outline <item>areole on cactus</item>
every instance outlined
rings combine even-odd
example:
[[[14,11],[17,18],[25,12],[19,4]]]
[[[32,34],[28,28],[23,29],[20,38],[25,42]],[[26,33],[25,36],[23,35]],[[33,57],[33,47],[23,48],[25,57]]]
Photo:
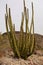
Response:
[[[9,41],[12,49],[14,53],[15,57],[27,59],[26,58],[33,53],[34,49],[34,44],[35,46],[34,39],[34,15],[33,2],[32,5],[32,19],[30,28],[30,30],[28,25],[29,19],[29,15],[28,8],[26,8],[25,4],[25,0],[23,0],[24,2],[24,11],[22,13],[22,17],[20,29],[20,36],[19,40],[16,39],[15,30],[15,23],[13,27],[12,21],[10,7],[8,12],[7,3],[6,5],[6,9],[5,20],[6,28],[8,36]],[[23,27],[24,23],[24,19],[25,17],[26,26],[25,30],[26,29],[25,33]],[[33,28],[33,35],[31,32]],[[9,32],[10,29],[10,34]],[[32,35],[31,36],[31,34],[32,34]]]

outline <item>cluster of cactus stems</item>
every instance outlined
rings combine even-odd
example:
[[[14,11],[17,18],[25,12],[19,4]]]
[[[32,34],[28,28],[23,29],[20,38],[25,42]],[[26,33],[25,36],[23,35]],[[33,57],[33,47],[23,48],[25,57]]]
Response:
[[[28,26],[29,18],[29,13],[28,8],[26,8],[25,4],[25,0],[24,1],[24,11],[22,13],[22,17],[20,29],[20,36],[19,40],[16,39],[15,30],[15,23],[13,27],[11,16],[11,14],[10,7],[8,10],[7,5],[6,3],[6,9],[5,20],[6,28],[8,36],[9,41],[12,49],[14,53],[15,57],[27,59],[26,58],[33,53],[35,43],[34,42],[34,16],[33,3],[32,4],[32,19],[30,28],[30,30]],[[24,18],[26,23],[26,27],[25,30],[26,28],[25,33],[23,27],[24,23]],[[33,28],[33,35],[31,32]],[[10,30],[10,34],[9,32]],[[32,35],[31,36],[31,34],[32,34]]]

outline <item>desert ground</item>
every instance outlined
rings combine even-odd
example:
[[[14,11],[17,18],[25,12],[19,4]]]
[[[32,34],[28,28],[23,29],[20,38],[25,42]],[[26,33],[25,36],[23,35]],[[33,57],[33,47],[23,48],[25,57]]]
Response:
[[[18,59],[14,57],[14,54],[10,46],[10,44],[8,38],[7,33],[3,33],[2,35],[2,39],[0,39],[0,65],[43,65],[43,35],[37,34],[35,32],[35,48],[33,54],[30,56],[25,60],[20,58]],[[19,37],[19,32],[16,32],[16,36],[18,40]]]

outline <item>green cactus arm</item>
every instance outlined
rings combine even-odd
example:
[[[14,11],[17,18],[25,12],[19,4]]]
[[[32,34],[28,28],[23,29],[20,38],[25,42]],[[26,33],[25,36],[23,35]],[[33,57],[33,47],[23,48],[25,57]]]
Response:
[[[6,5],[6,11],[5,18],[6,30],[7,31],[9,40],[11,47],[12,49],[12,44],[10,38],[11,38],[9,33],[8,24],[8,14],[7,7],[7,3]]]
[[[13,52],[15,52],[14,47],[14,45],[12,43],[11,34],[9,33],[8,24],[8,15],[7,8],[7,4],[6,6],[6,10],[5,19],[6,29],[8,36],[8,40],[9,38],[10,45],[13,51]],[[14,53],[14,57],[16,54]]]
[[[6,29],[8,36],[8,37],[10,41],[11,49],[12,47],[10,37],[8,27],[7,17],[5,13],[5,19]]]
[[[15,34],[15,32],[13,35],[13,29],[11,17],[10,8],[9,9],[9,19],[8,24],[9,22],[9,28],[12,36],[12,40],[15,48],[16,54],[17,52],[18,57],[20,57],[20,54],[16,45]]]
[[[11,47],[13,47],[13,51],[15,52],[14,50],[15,50],[14,48],[14,42],[13,42],[13,39],[14,39],[13,36],[11,34],[13,28],[12,27],[11,17],[10,17],[10,23],[9,23],[9,21],[8,21],[8,24],[6,25],[6,28],[8,32],[8,24],[11,24],[9,26],[10,27],[10,35],[8,35],[9,36],[10,45],[11,45]],[[7,5],[6,5],[6,14],[8,16],[8,12],[7,12]],[[11,40],[12,40],[13,44],[11,43]],[[9,11],[9,15],[10,15],[10,11]],[[8,17],[8,20],[9,20],[9,17]],[[7,20],[6,20],[6,23],[7,23]],[[18,49],[16,48],[16,50]],[[17,53],[18,53],[18,50]],[[7,19],[7,18],[6,19]]]
[[[24,14],[22,12],[22,18],[21,22],[20,33],[20,45],[21,51],[24,44],[23,42],[24,40],[23,41],[24,33],[23,27],[24,21]]]
[[[32,43],[30,49],[30,53],[33,53],[35,43],[34,42],[34,13],[33,6],[33,2],[32,5],[32,19],[33,31],[32,39]]]
[[[9,38],[10,45],[13,50],[14,47],[12,46],[14,46],[11,41],[12,40],[10,34],[9,33],[8,26],[7,17],[5,13],[5,19],[6,29],[8,36],[8,40]],[[14,50],[13,51],[14,53]]]
[[[33,2],[32,5],[32,16],[33,28],[33,35],[32,39],[33,37],[32,43],[33,43],[31,47],[31,52],[33,52],[34,48],[34,13],[33,6]]]
[[[26,22],[26,31],[25,40],[22,53],[25,51],[24,55],[25,53],[24,58],[26,56],[27,50],[27,43],[28,35],[27,37],[28,25],[28,17],[25,5],[25,0],[24,2],[24,14]]]

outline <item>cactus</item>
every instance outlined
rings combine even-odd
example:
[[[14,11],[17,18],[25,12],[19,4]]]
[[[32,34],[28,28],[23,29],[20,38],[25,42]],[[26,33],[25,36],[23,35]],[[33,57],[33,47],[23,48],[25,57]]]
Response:
[[[32,38],[32,42],[30,46],[31,46],[30,51],[30,53],[32,53],[34,49],[34,13],[33,6],[33,2],[32,5],[32,18],[31,27],[30,32],[32,28],[33,25],[33,33]]]
[[[23,58],[26,59],[29,54],[30,56],[33,52],[34,48],[34,16],[33,3],[32,4],[32,20],[30,28],[30,30],[28,26],[29,20],[29,15],[28,8],[26,8],[25,4],[25,0],[23,0],[24,2],[24,12],[22,12],[22,17],[20,29],[20,36],[19,40],[16,39],[15,30],[15,23],[13,27],[11,16],[11,15],[10,7],[8,12],[7,5],[6,6],[6,10],[5,19],[6,23],[5,21],[6,26],[6,30],[8,35],[8,37],[10,44],[15,56],[19,58]],[[24,32],[23,26],[24,24],[24,19],[25,17],[26,27],[26,31]],[[33,27],[33,35],[31,35],[32,33],[31,34],[32,29]],[[10,34],[9,32],[10,30]]]

